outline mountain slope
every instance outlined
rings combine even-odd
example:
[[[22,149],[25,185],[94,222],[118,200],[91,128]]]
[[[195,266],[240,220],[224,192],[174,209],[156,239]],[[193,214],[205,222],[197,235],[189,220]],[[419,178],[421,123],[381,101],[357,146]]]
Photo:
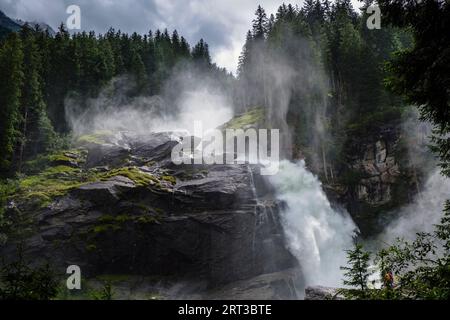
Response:
[[[21,26],[16,22],[7,16],[1,11],[0,12],[0,26],[2,29],[6,29],[12,31],[16,31],[20,30]]]
[[[27,23],[33,28],[39,27],[42,30],[47,30],[50,35],[53,36],[56,34],[55,32],[48,24],[39,22],[29,22],[21,20],[20,19],[14,20],[8,17],[5,13],[0,10],[0,39],[4,37],[9,33],[11,32],[15,32],[19,31],[22,27],[24,25]]]
[[[17,19],[16,22],[18,25],[22,26],[26,24],[33,28],[39,27],[40,30],[48,31],[48,32],[50,36],[54,36],[56,33],[48,24],[41,22],[36,22],[22,21],[24,20]]]

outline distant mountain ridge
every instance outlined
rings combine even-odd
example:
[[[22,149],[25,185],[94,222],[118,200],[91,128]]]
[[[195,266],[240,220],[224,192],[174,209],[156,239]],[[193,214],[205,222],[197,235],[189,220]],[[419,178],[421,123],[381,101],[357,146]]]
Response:
[[[21,26],[16,22],[12,19],[7,16],[0,10],[0,38],[1,38],[8,33],[12,31],[14,32],[20,30]]]
[[[47,24],[42,22],[31,22],[25,21],[18,19],[16,19],[15,22],[21,26],[25,25],[27,22],[29,26],[34,27],[32,28],[38,27],[42,30],[47,30],[51,36],[53,36],[57,33]]]
[[[24,25],[27,23],[32,27],[34,28],[39,25],[39,28],[43,30],[47,30],[51,36],[55,35],[55,31],[47,24],[39,22],[31,22],[23,21],[19,19],[13,19],[9,17],[3,12],[0,9],[0,38],[4,37],[6,35],[10,32],[15,32],[19,31],[22,27]]]

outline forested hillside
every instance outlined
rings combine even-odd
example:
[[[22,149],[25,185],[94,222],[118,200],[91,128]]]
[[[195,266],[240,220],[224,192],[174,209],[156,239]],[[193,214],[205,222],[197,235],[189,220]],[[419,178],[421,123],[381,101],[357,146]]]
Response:
[[[369,30],[366,25],[367,17],[366,9],[371,2],[361,3],[361,10],[352,7],[351,1],[341,0],[332,2],[307,0],[302,7],[282,4],[275,14],[267,14],[261,6],[256,10],[252,28],[249,32],[239,63],[236,105],[240,108],[256,105],[265,105],[273,126],[280,127],[286,118],[292,140],[288,142],[293,159],[305,158],[308,165],[328,185],[333,197],[337,197],[358,220],[359,214],[363,216],[360,222],[364,231],[370,233],[377,229],[379,216],[411,200],[432,162],[424,138],[426,130],[418,124],[406,133],[402,128],[405,122],[418,123],[413,110],[401,98],[386,87],[385,80],[392,76],[387,64],[398,51],[409,48],[412,44],[412,35],[407,29],[386,24],[380,29]],[[413,140],[416,147],[415,164],[408,156],[408,148]]]
[[[175,105],[180,88],[167,82],[169,78],[187,70],[195,71],[193,80],[204,78],[211,86],[220,87],[234,103],[233,109],[237,115],[259,106],[264,112],[270,126],[282,131],[282,156],[291,159],[306,159],[306,163],[326,184],[331,196],[344,205],[356,219],[362,214],[361,223],[364,232],[371,233],[376,230],[380,215],[409,201],[419,189],[430,163],[425,141],[422,137],[413,164],[408,156],[408,142],[426,134],[419,126],[406,136],[402,134],[402,124],[414,114],[399,96],[386,89],[385,80],[391,77],[387,63],[397,51],[412,46],[412,34],[406,29],[387,25],[380,29],[369,30],[366,26],[365,4],[362,11],[353,8],[350,0],[329,1],[307,0],[302,7],[282,3],[275,14],[267,14],[261,6],[257,8],[241,54],[236,77],[212,63],[207,43],[203,39],[191,48],[184,37],[175,32],[157,30],[144,35],[134,33],[130,35],[111,29],[105,35],[86,32],[71,34],[61,25],[55,36],[25,24],[18,32],[11,32],[2,40],[0,50],[0,67],[2,78],[0,101],[3,106],[0,130],[0,171],[3,178],[15,178],[28,160],[69,147],[72,141],[67,105],[77,105],[70,115],[82,114],[107,86],[114,99],[121,95],[117,108],[134,97],[164,96],[168,105]],[[122,88],[113,79],[124,78],[128,87]],[[177,106],[169,106],[165,113],[177,114]],[[374,167],[385,167],[382,172]]]
[[[40,29],[39,24],[18,24],[0,11],[0,250],[6,266],[0,270],[0,299],[113,298],[112,283],[118,284],[119,297],[129,299],[147,297],[209,299],[299,299],[309,285],[339,286],[343,283],[357,289],[341,291],[342,297],[368,299],[448,299],[449,202],[444,206],[450,184],[439,174],[450,175],[449,104],[449,2],[437,1],[375,1],[383,9],[381,29],[368,29],[366,9],[375,2],[370,0],[361,1],[361,8],[353,8],[351,0],[304,0],[301,5],[281,4],[273,15],[258,5],[239,58],[236,75],[213,63],[207,41],[202,39],[192,46],[178,31],[160,30],[128,34],[112,28],[104,34],[86,31],[70,33],[62,23],[55,34]],[[280,159],[275,159],[280,172],[272,177],[257,174],[261,164],[238,163],[232,164],[174,163],[172,152],[187,136],[181,127],[201,119],[213,128],[220,119],[219,129],[280,129]],[[84,291],[57,290],[69,261],[81,266],[87,285]],[[380,286],[368,288],[371,267],[377,268]],[[413,242],[388,243],[398,230]],[[358,243],[352,251],[352,242],[362,242],[372,249],[375,260],[370,267],[371,255]],[[393,272],[401,278],[395,292]],[[48,269],[33,267],[49,262]]]
[[[247,40],[240,58],[237,82],[228,82],[233,91],[236,111],[241,112],[255,106],[264,106],[268,110],[281,109],[282,115],[271,114],[270,118],[286,117],[293,133],[292,150],[295,157],[318,158],[317,168],[328,180],[345,170],[346,142],[386,123],[392,123],[401,118],[402,105],[399,98],[389,93],[384,87],[383,79],[387,77],[384,65],[395,51],[411,44],[411,37],[403,30],[387,27],[377,30],[367,30],[365,15],[358,15],[348,0],[335,2],[307,0],[302,8],[291,5],[281,5],[276,14],[268,16],[262,7],[258,7],[252,29],[247,35]],[[82,106],[88,98],[96,97],[104,86],[113,78],[120,75],[128,75],[135,83],[135,88],[126,94],[131,96],[159,94],[164,82],[171,73],[174,67],[189,61],[227,77],[226,71],[212,65],[207,43],[202,40],[191,49],[186,40],[175,31],[170,35],[167,30],[143,35],[128,35],[112,29],[102,36],[84,32],[71,36],[62,26],[54,37],[25,25],[20,32],[11,34],[3,40],[0,60],[4,85],[1,100],[5,106],[1,133],[2,149],[1,169],[3,177],[19,170],[24,160],[33,158],[38,154],[61,146],[62,139],[70,130],[66,121],[64,101],[67,97],[76,98]],[[274,101],[274,90],[287,91],[285,101]],[[279,77],[282,68],[289,68],[289,77]]]
[[[394,52],[410,45],[412,40],[410,35],[403,30],[386,26],[379,30],[369,30],[366,26],[366,16],[357,14],[350,1],[345,0],[336,2],[307,0],[302,8],[284,4],[280,6],[276,14],[268,16],[262,7],[258,7],[252,30],[247,33],[247,40],[239,63],[239,81],[243,89],[237,98],[240,106],[279,104],[280,101],[271,101],[271,88],[280,71],[274,71],[275,67],[282,66],[294,70],[285,84],[292,92],[287,103],[287,119],[294,131],[294,148],[296,152],[303,152],[310,156],[314,153],[324,153],[322,170],[325,176],[332,175],[333,165],[339,170],[343,160],[343,144],[352,137],[370,133],[370,130],[388,122],[392,123],[401,118],[402,100],[385,89],[383,81],[388,75],[384,67],[388,59],[392,57]],[[273,65],[272,69],[261,67],[267,64]],[[318,122],[325,128],[317,128]],[[325,131],[330,136],[324,136]]]
[[[38,29],[26,25],[18,32],[11,33],[0,44],[0,71],[2,84],[0,98],[1,109],[0,142],[1,148],[0,165],[2,177],[12,176],[16,172],[20,172],[23,162],[43,153],[63,147],[66,136],[70,133],[65,114],[65,99],[70,96],[77,99],[82,107],[88,98],[96,97],[104,86],[116,76],[127,76],[134,86],[125,94],[129,97],[141,95],[155,95],[159,93],[164,82],[172,72],[173,67],[190,63],[208,73],[215,73],[224,78],[228,77],[225,70],[220,69],[211,63],[208,46],[202,39],[192,49],[187,41],[175,31],[171,35],[167,30],[141,35],[135,33],[130,35],[111,29],[104,35],[97,35],[93,32],[70,35],[63,25],[54,37]]]

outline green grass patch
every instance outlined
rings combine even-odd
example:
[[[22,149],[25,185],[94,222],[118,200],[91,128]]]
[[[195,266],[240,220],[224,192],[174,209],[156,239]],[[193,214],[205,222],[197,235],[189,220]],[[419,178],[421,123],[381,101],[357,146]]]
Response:
[[[117,216],[107,215],[103,215],[103,216],[99,218],[100,226],[105,227],[103,226],[116,225],[120,226],[127,222],[131,222],[143,224],[152,223],[158,222],[158,221],[157,217],[152,216],[148,215],[134,215],[122,214]]]
[[[98,224],[91,228],[92,233],[97,234],[103,233],[111,231],[115,232],[123,229],[125,223],[129,222],[141,224],[150,224],[157,223],[158,221],[157,217],[146,215],[136,216],[128,215],[124,215],[114,216],[106,215],[99,218],[99,224]]]
[[[18,186],[18,190],[14,198],[31,203],[40,207],[45,207],[56,198],[64,195],[71,190],[84,184],[95,180],[95,176],[91,176],[84,174],[81,170],[66,166],[60,165],[61,166],[50,167],[38,174],[29,176],[26,176],[19,180]]]
[[[265,113],[263,108],[259,107],[251,110],[243,114],[239,115],[235,117],[223,126],[227,129],[241,129],[247,126],[252,125],[256,125],[264,123],[265,119]]]
[[[66,156],[68,155],[60,154],[55,154],[57,155],[52,155],[48,157],[50,162],[68,162],[75,161],[76,159]]]
[[[43,171],[34,175],[25,176],[18,180],[18,186],[17,191],[12,198],[30,203],[37,207],[44,207],[50,204],[55,198],[66,195],[69,191],[88,183],[99,181],[105,181],[116,176],[123,176],[133,181],[137,186],[144,187],[151,185],[161,189],[160,179],[148,173],[143,172],[135,167],[125,167],[111,170],[107,172],[99,173],[94,170],[90,170],[84,171],[80,169],[62,165],[48,167]],[[176,180],[172,177],[166,176],[165,180],[175,184]]]
[[[63,162],[71,163],[75,163],[79,164],[85,161],[87,151],[83,149],[70,149],[72,150],[63,151],[56,153],[48,155],[41,155],[32,160],[25,162],[23,168],[22,172],[28,175],[32,175],[37,174],[45,170],[49,167],[53,166],[57,163],[65,163]]]
[[[92,134],[88,134],[80,136],[76,141],[76,144],[80,145],[97,144],[103,144],[107,143],[109,138],[114,134],[110,131],[104,130],[106,131],[99,131]]]
[[[169,182],[173,185],[177,184],[176,183],[176,178],[172,176],[168,175],[164,175],[160,178],[163,180]]]
[[[118,176],[123,176],[128,178],[134,182],[138,186],[144,187],[152,184],[159,185],[159,180],[154,176],[148,173],[142,172],[138,168],[134,167],[124,167],[122,168],[114,169],[108,172],[101,176],[101,180],[107,180],[113,177]]]
[[[101,225],[94,226],[92,230],[92,232],[96,234],[103,233],[110,231],[117,231],[122,229],[122,226],[115,224],[99,224]]]
[[[142,216],[136,217],[135,222],[139,223],[140,224],[151,224],[159,222],[157,217],[145,215],[146,216]]]
[[[19,185],[19,192],[25,192],[29,194],[44,194],[48,196],[61,194],[66,192],[70,189],[80,185],[81,184],[78,179],[74,179],[80,171],[71,167],[65,166],[58,166],[54,167],[51,167],[41,173],[40,174],[26,177],[20,180]]]

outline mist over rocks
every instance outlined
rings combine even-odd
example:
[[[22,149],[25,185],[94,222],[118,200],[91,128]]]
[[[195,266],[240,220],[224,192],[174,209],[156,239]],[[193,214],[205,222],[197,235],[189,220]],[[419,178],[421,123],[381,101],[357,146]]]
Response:
[[[130,91],[134,90],[136,86],[135,80],[127,76],[114,77],[101,91],[97,97],[85,100],[75,96],[68,96],[65,100],[65,116],[75,137],[97,132],[106,132],[113,133],[129,131],[133,134],[143,135],[156,132],[187,131],[193,132],[194,121],[199,121],[203,124],[204,130],[213,129],[221,125],[232,118],[234,113],[232,102],[227,88],[217,79],[208,72],[199,70],[189,64],[172,70],[171,76],[164,82],[162,92],[157,95],[130,95]]]
[[[286,281],[286,289],[276,289],[278,298],[295,298],[290,273],[280,275],[284,271],[298,266],[298,262],[286,248],[281,225],[279,221],[279,203],[265,187],[259,188],[253,177],[254,167],[247,165],[193,165],[175,166],[169,161],[172,142],[169,133],[156,133],[143,136],[126,134],[119,140],[121,145],[100,142],[87,144],[83,164],[76,173],[66,172],[59,174],[59,179],[78,179],[79,174],[94,175],[90,182],[81,182],[39,207],[25,199],[17,201],[10,214],[19,209],[26,217],[33,230],[11,238],[1,252],[6,257],[14,257],[16,241],[23,241],[26,257],[35,263],[48,261],[62,276],[68,263],[79,265],[87,278],[92,279],[103,274],[127,274],[133,276],[171,277],[175,281],[205,282],[209,291],[226,284],[276,272]],[[267,290],[273,290],[263,284],[265,277],[257,281]],[[275,281],[273,276],[269,276],[267,284]],[[258,201],[256,197],[260,197],[265,201]]]
[[[71,33],[62,26],[55,36],[25,27],[3,39],[4,29],[0,30],[0,73],[5,84],[0,95],[3,115],[0,119],[0,253],[8,262],[21,257],[20,247],[32,266],[48,262],[62,278],[68,265],[80,266],[85,281],[97,285],[107,278],[119,285],[121,298],[145,297],[175,298],[228,298],[297,299],[308,295],[314,299],[331,298],[345,276],[339,268],[353,261],[346,254],[356,240],[371,244],[431,229],[438,219],[450,186],[440,177],[427,147],[430,131],[398,94],[387,90],[385,84],[404,79],[400,74],[385,81],[386,71],[381,68],[397,52],[421,43],[413,41],[419,30],[387,27],[376,31],[365,30],[365,15],[354,11],[349,1],[307,1],[301,6],[283,4],[270,16],[258,5],[241,54],[236,77],[212,62],[207,43],[202,39],[192,48],[176,30],[128,34],[112,29],[100,36],[92,32]],[[218,128],[219,135],[228,129],[269,130],[280,133],[280,148],[272,148],[278,173],[266,178],[259,172],[264,166],[246,162],[241,156],[235,164],[207,164],[194,153],[179,151],[186,163],[174,163],[173,152],[185,142],[199,151],[205,131]],[[252,156],[264,149],[244,140],[240,148],[247,146]],[[424,97],[434,96],[435,89],[417,87]],[[435,76],[423,70],[424,83],[433,83]],[[444,91],[430,102],[446,103]],[[431,47],[440,42],[427,34]],[[204,127],[196,132],[196,122],[201,122]],[[435,118],[432,113],[425,115],[420,118]],[[11,20],[0,13],[3,22]]]
[[[44,170],[31,178],[37,196],[24,190],[11,207],[8,216],[22,211],[23,224],[31,227],[16,233],[11,231],[2,253],[11,260],[15,255],[15,244],[24,242],[25,256],[34,263],[47,262],[62,276],[68,264],[77,264],[89,282],[103,275],[125,275],[129,278],[138,277],[153,277],[156,283],[149,281],[148,286],[157,286],[157,282],[167,280],[175,286],[179,283],[190,283],[175,296],[186,294],[226,296],[231,288],[240,288],[242,298],[251,295],[287,299],[298,298],[297,290],[303,281],[299,273],[291,270],[300,268],[298,261],[286,248],[285,239],[279,217],[281,204],[276,198],[268,182],[257,174],[258,165],[241,164],[207,165],[175,165],[171,158],[171,151],[178,143],[174,136],[191,131],[194,121],[202,121],[204,130],[218,127],[233,119],[233,107],[228,93],[211,77],[188,68],[175,72],[165,83],[160,95],[130,97],[128,93],[136,84],[127,76],[115,78],[102,90],[97,98],[84,99],[74,95],[67,95],[65,102],[65,114],[73,132],[73,149],[58,157],[65,160],[59,164],[76,163],[75,167],[45,165]],[[239,119],[239,129],[254,119]],[[40,185],[51,178],[52,184],[41,191]],[[256,290],[253,282],[261,288]]]

